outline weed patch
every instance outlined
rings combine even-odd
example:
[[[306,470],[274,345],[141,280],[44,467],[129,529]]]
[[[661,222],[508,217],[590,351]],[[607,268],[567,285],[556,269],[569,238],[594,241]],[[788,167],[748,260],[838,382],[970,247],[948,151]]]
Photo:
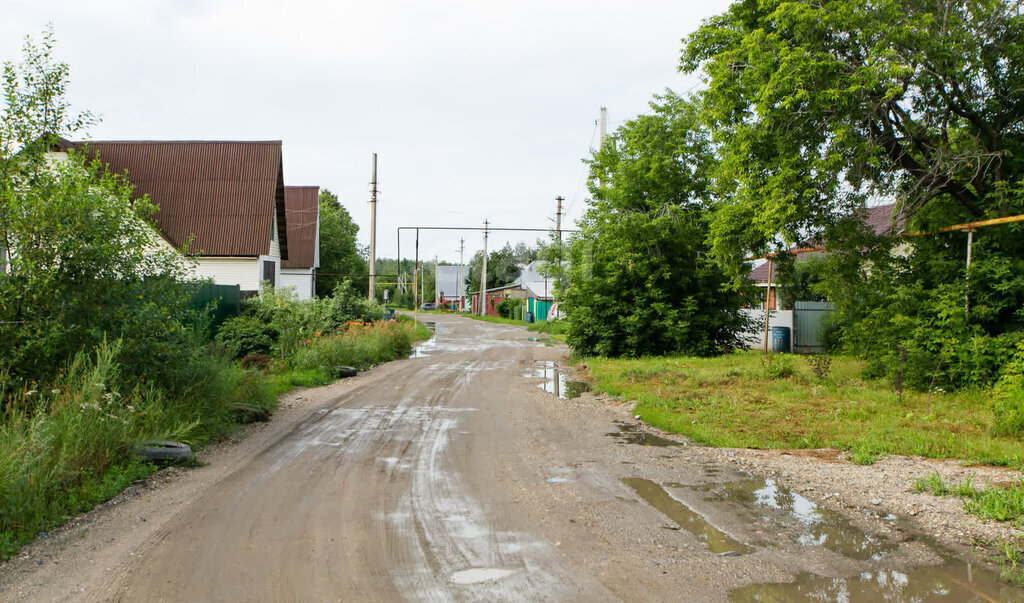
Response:
[[[1005,487],[990,486],[983,488],[976,487],[970,478],[958,483],[947,483],[938,473],[933,473],[926,477],[915,481],[914,488],[915,492],[928,492],[938,496],[956,496],[962,499],[967,512],[982,518],[998,521],[1010,521],[1019,526],[1024,524],[1024,481]],[[1014,563],[1014,572],[1017,569]]]

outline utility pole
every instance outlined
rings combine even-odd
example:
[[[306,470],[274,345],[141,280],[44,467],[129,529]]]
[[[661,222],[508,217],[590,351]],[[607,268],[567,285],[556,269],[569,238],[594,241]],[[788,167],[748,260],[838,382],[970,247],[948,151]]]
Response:
[[[434,261],[435,269],[435,304],[438,305],[440,304],[440,295],[438,273],[438,258],[435,253],[435,263]]]
[[[418,252],[419,248],[419,229],[416,229],[415,257],[413,277],[413,286],[412,290],[413,296],[412,298],[414,307],[414,321],[416,320],[416,316],[418,309],[417,296],[418,298],[418,286],[419,258]]]
[[[562,205],[564,198],[561,196],[557,196],[556,199],[557,203],[556,222],[556,229],[559,246],[560,247],[562,242],[561,229]]]
[[[486,297],[487,289],[486,285],[487,279],[487,265],[488,255],[487,246],[489,221],[485,220],[484,240],[481,275],[480,296],[480,316],[486,316],[487,296]]]
[[[603,106],[600,108],[599,145],[599,150],[603,145],[606,137],[607,131],[607,108]]]
[[[464,246],[464,239],[460,237],[460,257],[458,271],[458,279],[456,287],[456,294],[459,299],[459,311],[462,312],[464,305],[464,286],[462,273]]]
[[[370,243],[369,254],[369,278],[368,299],[375,300],[375,276],[376,278],[375,265],[376,248],[375,244],[376,222],[377,182],[377,154],[373,152],[372,160],[371,197],[370,201],[371,209]]]

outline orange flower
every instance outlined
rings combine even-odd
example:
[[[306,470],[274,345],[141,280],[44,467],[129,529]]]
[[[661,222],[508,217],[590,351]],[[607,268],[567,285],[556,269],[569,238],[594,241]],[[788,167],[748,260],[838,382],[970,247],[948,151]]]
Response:
[[[314,335],[314,337],[319,337],[322,333],[322,331],[317,331]]]

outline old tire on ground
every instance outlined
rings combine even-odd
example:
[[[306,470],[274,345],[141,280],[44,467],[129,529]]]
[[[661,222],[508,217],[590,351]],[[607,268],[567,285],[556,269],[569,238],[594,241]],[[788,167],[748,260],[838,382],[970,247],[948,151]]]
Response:
[[[269,421],[271,414],[271,409],[253,404],[243,403],[237,403],[232,406],[232,410],[235,415],[236,420],[240,423],[264,422]]]
[[[343,378],[354,377],[359,372],[356,368],[348,366],[337,366],[335,368],[336,376],[339,378]]]
[[[137,457],[147,461],[175,463],[182,461],[191,456],[192,452],[191,448],[186,444],[178,442],[168,441],[148,441],[137,443],[133,449],[133,454]]]

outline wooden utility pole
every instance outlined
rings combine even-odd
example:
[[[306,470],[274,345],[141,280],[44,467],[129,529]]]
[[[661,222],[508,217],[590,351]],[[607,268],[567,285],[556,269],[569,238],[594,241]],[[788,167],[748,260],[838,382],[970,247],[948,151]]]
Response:
[[[372,300],[375,299],[375,290],[376,280],[375,264],[376,248],[375,244],[376,222],[377,182],[377,154],[373,152],[372,159],[371,196],[370,202],[371,208],[370,243],[369,254],[369,276],[368,299]]]
[[[440,305],[440,295],[438,273],[438,258],[435,253],[435,263],[434,261],[435,269],[435,305]]]
[[[487,289],[486,285],[487,279],[487,268],[488,252],[487,247],[489,222],[485,219],[484,228],[484,239],[482,263],[480,293],[480,316],[486,316],[487,296]]]
[[[418,295],[418,283],[419,261],[419,257],[418,253],[419,247],[419,229],[416,229],[415,258],[414,264],[412,296],[414,308],[414,322],[418,311],[418,305],[417,301]]]

